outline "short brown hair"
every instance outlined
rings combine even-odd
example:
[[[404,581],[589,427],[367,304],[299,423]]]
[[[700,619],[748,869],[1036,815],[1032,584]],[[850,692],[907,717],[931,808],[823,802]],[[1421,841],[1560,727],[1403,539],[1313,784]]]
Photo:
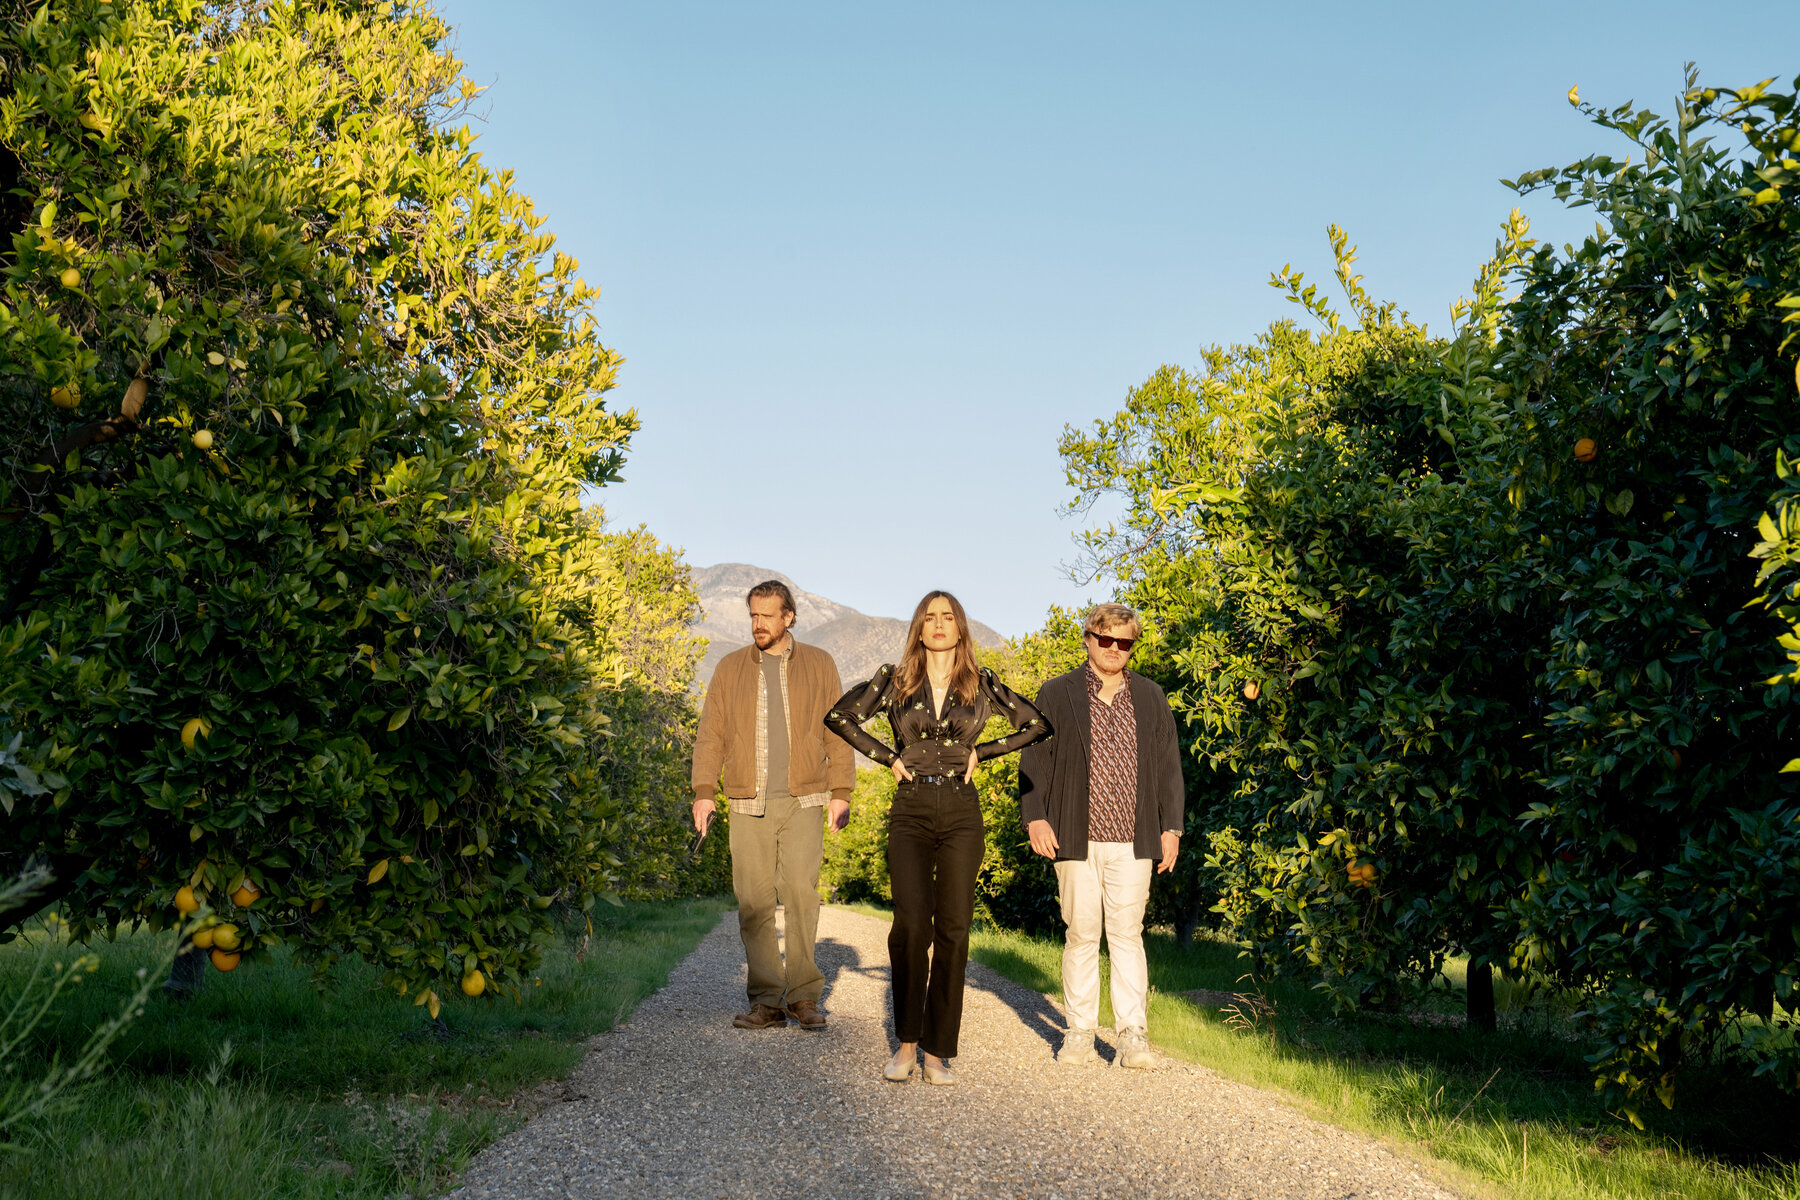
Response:
[[[1098,634],[1128,624],[1132,626],[1134,638],[1142,633],[1139,615],[1133,609],[1121,604],[1109,602],[1095,605],[1089,611],[1084,620],[1084,633]]]
[[[784,611],[790,616],[797,616],[797,611],[792,593],[786,584],[778,580],[767,580],[752,587],[746,597],[746,606],[752,599],[774,597],[780,600]]]

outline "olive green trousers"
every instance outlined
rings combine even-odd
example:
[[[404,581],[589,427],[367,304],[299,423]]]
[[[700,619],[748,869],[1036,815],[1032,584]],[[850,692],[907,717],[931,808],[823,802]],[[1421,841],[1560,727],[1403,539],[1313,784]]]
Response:
[[[819,1002],[823,992],[823,977],[815,962],[814,949],[820,903],[817,890],[823,847],[824,806],[801,807],[795,798],[770,799],[763,817],[731,812],[729,822],[733,885],[739,905],[740,932],[748,961],[747,995],[751,1004],[761,1003],[778,1008],[803,1001]],[[776,937],[775,913],[778,902],[784,910],[786,964]]]

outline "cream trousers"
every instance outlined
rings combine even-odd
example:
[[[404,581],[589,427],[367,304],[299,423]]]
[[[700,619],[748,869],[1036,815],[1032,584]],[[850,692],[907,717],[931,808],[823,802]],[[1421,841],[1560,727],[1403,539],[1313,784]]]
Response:
[[[1141,934],[1154,865],[1151,859],[1139,859],[1130,842],[1090,842],[1085,861],[1056,861],[1061,912],[1067,928],[1063,964],[1065,1006],[1070,1030],[1092,1030],[1099,1025],[1099,945],[1104,930],[1111,962],[1110,989],[1115,1029],[1147,1028],[1148,970]]]

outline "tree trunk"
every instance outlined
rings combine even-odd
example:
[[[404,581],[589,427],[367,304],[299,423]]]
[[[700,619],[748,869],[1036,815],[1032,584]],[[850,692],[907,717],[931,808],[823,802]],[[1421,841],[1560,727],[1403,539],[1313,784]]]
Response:
[[[1775,982],[1772,975],[1757,980],[1750,989],[1751,996],[1747,1010],[1766,1022],[1773,1022],[1775,1009]]]
[[[1194,885],[1184,894],[1179,895],[1175,906],[1174,921],[1175,942],[1178,947],[1185,947],[1190,941],[1197,923],[1196,905],[1193,893],[1199,889]]]
[[[1485,961],[1478,962],[1471,961],[1467,972],[1466,993],[1467,1024],[1469,1028],[1492,1032],[1497,1027],[1492,965]]]

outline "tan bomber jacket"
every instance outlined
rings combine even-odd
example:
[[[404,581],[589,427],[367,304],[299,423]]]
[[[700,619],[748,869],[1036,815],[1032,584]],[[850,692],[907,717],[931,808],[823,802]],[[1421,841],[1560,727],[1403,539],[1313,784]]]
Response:
[[[761,651],[751,644],[723,658],[715,668],[704,702],[693,752],[691,782],[696,799],[712,799],[722,780],[725,796],[738,801],[758,796],[757,731],[757,702],[762,683]],[[787,671],[789,722],[789,793],[799,798],[829,791],[833,798],[848,800],[855,785],[855,756],[847,743],[826,728],[823,718],[842,693],[836,661],[824,650],[794,640]]]

